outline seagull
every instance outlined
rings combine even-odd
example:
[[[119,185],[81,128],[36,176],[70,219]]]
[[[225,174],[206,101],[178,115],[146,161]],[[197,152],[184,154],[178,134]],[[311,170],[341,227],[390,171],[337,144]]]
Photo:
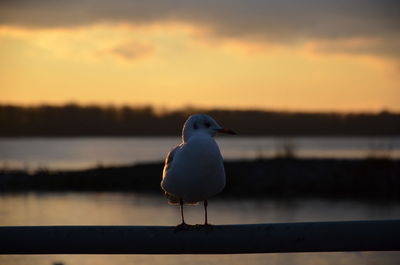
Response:
[[[184,124],[182,131],[182,142],[178,145],[171,149],[166,158],[162,177],[161,186],[167,196],[169,204],[176,205],[180,205],[182,223],[177,226],[185,226],[183,210],[183,204],[196,205],[203,200],[204,206],[205,220],[204,225],[208,225],[207,214],[208,199],[222,191],[224,189],[226,180],[223,159],[218,146],[213,137],[218,133],[237,134],[231,130],[221,127],[211,116],[204,114],[194,114],[189,117]]]

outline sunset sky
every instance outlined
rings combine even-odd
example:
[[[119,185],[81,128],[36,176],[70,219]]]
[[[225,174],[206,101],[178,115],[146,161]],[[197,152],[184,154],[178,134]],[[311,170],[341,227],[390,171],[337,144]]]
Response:
[[[186,106],[313,111],[376,111],[385,110],[400,111],[400,0],[299,0],[295,1],[281,0],[185,0],[116,0],[112,1],[100,0],[42,0],[10,1],[0,1],[0,103],[25,105],[77,103],[82,104],[141,104],[149,104],[171,108]]]

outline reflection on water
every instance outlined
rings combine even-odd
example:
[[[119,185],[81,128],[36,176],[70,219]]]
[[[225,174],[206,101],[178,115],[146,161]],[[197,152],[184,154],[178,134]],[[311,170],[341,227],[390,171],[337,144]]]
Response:
[[[178,207],[168,205],[162,196],[150,196],[115,193],[75,193],[53,194],[36,194],[32,193],[21,195],[0,195],[0,225],[176,225],[179,221],[179,211]],[[209,214],[211,222],[215,224],[284,222],[313,221],[352,220],[385,219],[400,218],[400,203],[374,203],[351,201],[306,200],[222,200],[218,198],[210,201]],[[218,255],[66,255],[0,256],[0,264],[20,265],[25,264],[36,265],[51,264],[55,262],[62,262],[66,265],[85,264],[94,264],[98,265],[109,264],[183,264],[187,265],[204,264],[348,264],[397,264],[400,259],[400,252],[355,252],[353,253],[308,253],[286,254]],[[186,209],[187,221],[192,224],[203,222],[203,207],[188,207]]]
[[[115,165],[136,163],[152,161],[162,161],[170,148],[180,142],[179,137],[164,137],[98,138],[92,138],[0,138],[0,167],[12,167],[34,169],[42,167],[53,169],[78,169],[92,167],[99,165]],[[289,150],[297,157],[364,158],[368,156],[379,156],[395,158],[400,158],[400,138],[396,137],[367,138],[357,137],[328,138],[308,137],[296,137],[288,139],[265,137],[254,137],[250,138],[240,137],[222,137],[217,139],[223,155],[227,159],[252,159],[262,157],[272,157],[280,154],[285,150]]]

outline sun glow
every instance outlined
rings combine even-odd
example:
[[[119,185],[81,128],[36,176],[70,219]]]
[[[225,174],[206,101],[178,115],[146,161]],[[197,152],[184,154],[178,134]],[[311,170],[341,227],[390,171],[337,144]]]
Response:
[[[348,53],[343,54],[331,52],[327,43],[316,40],[286,44],[248,39],[218,38],[209,29],[187,24],[170,22],[144,25],[114,24],[106,23],[70,28],[40,29],[30,29],[5,26],[0,27],[0,89],[1,103],[28,104],[50,103],[59,104],[66,102],[109,104],[150,104],[175,108],[190,105],[205,107],[252,108],[267,108],[297,110],[347,111],[392,109],[399,110],[400,80],[395,64],[385,57],[379,58]],[[355,40],[339,43],[337,47],[353,48],[359,43]]]

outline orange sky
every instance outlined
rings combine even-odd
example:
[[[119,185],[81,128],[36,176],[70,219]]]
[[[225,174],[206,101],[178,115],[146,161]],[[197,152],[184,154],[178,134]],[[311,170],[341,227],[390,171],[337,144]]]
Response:
[[[202,20],[211,23],[202,23],[188,19],[162,19],[136,22],[108,19],[70,25],[39,25],[32,27],[22,22],[6,22],[0,25],[0,103],[23,104],[38,104],[42,103],[59,104],[74,102],[82,104],[149,104],[174,108],[189,105],[201,107],[252,108],[313,111],[378,111],[385,109],[400,111],[400,74],[398,51],[382,45],[386,37],[398,41],[398,36],[379,36],[374,33],[351,34],[338,38],[319,36],[320,32],[315,30],[316,37],[309,33],[291,38],[285,35],[264,35],[269,28],[250,34],[228,31],[225,24],[207,17]]]

